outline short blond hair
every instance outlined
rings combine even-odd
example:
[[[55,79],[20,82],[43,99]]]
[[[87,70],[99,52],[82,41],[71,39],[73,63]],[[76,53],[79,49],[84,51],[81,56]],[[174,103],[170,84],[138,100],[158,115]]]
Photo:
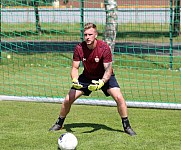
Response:
[[[97,31],[96,26],[95,24],[91,23],[86,23],[84,26],[84,31],[88,29],[93,28]]]

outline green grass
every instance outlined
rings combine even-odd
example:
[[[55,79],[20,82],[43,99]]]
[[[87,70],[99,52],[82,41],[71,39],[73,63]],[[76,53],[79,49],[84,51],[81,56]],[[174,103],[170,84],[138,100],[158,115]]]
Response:
[[[57,140],[60,135],[66,132],[71,132],[78,138],[78,142],[77,150],[116,150],[120,149],[133,150],[181,150],[180,143],[181,139],[180,134],[180,130],[181,126],[180,121],[181,111],[177,110],[144,109],[134,108],[128,108],[130,121],[133,128],[136,132],[138,136],[131,137],[124,133],[119,115],[118,115],[116,107],[111,107],[80,105],[73,105],[71,110],[66,119],[63,130],[56,132],[48,132],[48,130],[57,119],[60,107],[60,104],[54,103],[19,102],[11,101],[0,101],[0,116],[1,120],[0,125],[0,133],[1,149],[6,150],[57,150]]]

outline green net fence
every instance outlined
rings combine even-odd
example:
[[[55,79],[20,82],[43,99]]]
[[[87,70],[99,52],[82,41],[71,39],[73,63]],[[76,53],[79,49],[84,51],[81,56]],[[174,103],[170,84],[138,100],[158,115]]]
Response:
[[[154,0],[150,1],[144,0],[122,0],[118,1],[112,0],[95,0],[91,1],[85,0],[64,0],[60,1],[42,0],[10,0],[6,1],[1,0],[1,34],[0,57],[0,91],[1,99],[12,99],[12,97],[21,98],[25,99],[29,97],[41,101],[45,99],[50,102],[56,101],[64,97],[71,87],[71,82],[70,73],[72,58],[72,53],[76,44],[83,41],[83,24],[91,21],[97,25],[99,34],[98,39],[111,39],[113,53],[114,59],[113,65],[115,74],[125,98],[133,106],[140,102],[140,106],[150,105],[154,107],[158,104],[169,104],[169,108],[173,103],[176,108],[180,108],[181,102],[181,47],[180,24],[180,1],[176,0],[172,1],[160,0]],[[87,97],[81,97],[86,101],[104,102],[108,104],[112,101],[110,97],[106,98],[100,90]],[[112,15],[116,22],[116,38],[112,40],[112,35],[105,36],[109,22],[106,22],[112,17],[108,15]]]

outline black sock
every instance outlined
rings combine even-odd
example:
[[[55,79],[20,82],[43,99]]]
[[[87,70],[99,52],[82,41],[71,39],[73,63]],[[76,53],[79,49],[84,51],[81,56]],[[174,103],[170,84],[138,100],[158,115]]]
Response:
[[[61,127],[63,125],[65,118],[59,117],[56,122],[56,124],[60,125]]]
[[[129,127],[131,127],[129,122],[128,117],[124,117],[126,118],[122,118],[123,129],[124,128],[125,129]]]

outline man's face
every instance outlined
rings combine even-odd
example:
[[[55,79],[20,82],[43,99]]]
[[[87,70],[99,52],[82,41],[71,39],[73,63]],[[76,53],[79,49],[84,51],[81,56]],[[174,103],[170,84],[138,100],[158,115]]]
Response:
[[[88,45],[89,45],[93,44],[97,36],[97,33],[95,29],[93,28],[91,28],[84,31],[84,39],[87,44]]]

